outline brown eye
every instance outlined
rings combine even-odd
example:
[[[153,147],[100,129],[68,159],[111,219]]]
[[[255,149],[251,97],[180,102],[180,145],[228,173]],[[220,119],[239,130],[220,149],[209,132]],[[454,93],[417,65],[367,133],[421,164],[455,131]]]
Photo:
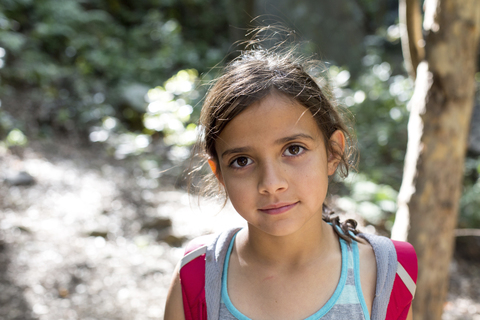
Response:
[[[239,168],[244,167],[250,164],[252,160],[246,157],[239,157],[232,161],[231,166],[235,168]]]
[[[297,145],[291,145],[286,149],[284,154],[287,156],[294,156],[302,154],[305,149],[304,147]]]
[[[239,166],[244,166],[248,164],[248,159],[245,157],[241,157],[236,160],[236,161]]]
[[[298,146],[292,146],[288,148],[290,153],[294,155],[299,153],[300,151],[300,147]]]

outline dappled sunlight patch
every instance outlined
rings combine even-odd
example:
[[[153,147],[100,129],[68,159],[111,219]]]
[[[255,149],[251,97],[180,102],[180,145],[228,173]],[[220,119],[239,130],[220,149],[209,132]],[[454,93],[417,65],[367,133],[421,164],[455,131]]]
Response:
[[[160,144],[164,144],[169,149],[166,153],[169,159],[175,163],[184,161],[190,154],[190,147],[197,139],[197,133],[195,121],[191,116],[195,109],[191,106],[198,101],[200,95],[196,88],[199,81],[197,71],[193,69],[181,70],[165,82],[163,86],[159,86],[149,89],[144,98],[146,106],[141,116],[143,128],[142,132],[128,130],[120,120],[111,115],[103,115],[101,126],[91,126],[89,136],[89,140],[94,143],[104,143],[116,159],[125,159],[132,156],[151,153]],[[152,146],[155,141],[156,145]]]
[[[27,187],[0,185],[0,192],[8,195],[0,205],[0,241],[10,249],[9,277],[12,286],[19,286],[27,304],[36,317],[48,319],[75,318],[85,319],[89,317],[108,319],[119,315],[129,318],[161,318],[168,287],[174,267],[183,254],[185,242],[193,237],[222,230],[228,227],[245,225],[230,206],[222,210],[221,204],[206,199],[199,208],[196,204],[196,200],[183,191],[165,191],[138,187],[138,179],[145,179],[144,174],[157,167],[158,163],[151,159],[144,159],[130,175],[127,170],[104,162],[94,169],[77,165],[80,159],[91,161],[92,157],[70,154],[77,160],[58,159],[52,162],[27,150],[25,159],[20,160],[7,152],[1,153],[0,175],[13,166],[30,172],[38,183]]]

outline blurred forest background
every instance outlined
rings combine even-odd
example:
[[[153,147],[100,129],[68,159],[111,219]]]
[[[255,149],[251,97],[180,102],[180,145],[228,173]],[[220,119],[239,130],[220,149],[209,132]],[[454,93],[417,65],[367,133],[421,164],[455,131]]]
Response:
[[[360,155],[358,173],[333,185],[331,202],[338,210],[359,219],[368,231],[388,236],[393,225],[397,194],[401,184],[407,140],[408,103],[414,86],[405,69],[401,50],[397,0],[339,0],[333,1],[251,0],[245,1],[223,0],[3,0],[0,4],[0,174],[4,180],[0,192],[0,318],[5,319],[158,319],[162,317],[166,292],[173,266],[181,254],[181,247],[186,239],[215,229],[214,218],[227,224],[237,220],[228,216],[204,217],[189,206],[184,171],[188,167],[191,148],[195,140],[196,124],[203,97],[218,68],[234,57],[240,48],[232,44],[245,39],[247,26],[280,23],[296,31],[300,40],[309,40],[302,48],[307,55],[314,54],[325,63],[325,75],[333,83],[335,97],[353,114]],[[478,242],[461,243],[466,237],[459,237],[456,259],[452,264],[451,292],[445,307],[444,319],[480,319],[480,293],[471,280],[480,279]],[[480,100],[477,93],[476,107],[472,118],[458,228],[480,228]],[[215,204],[206,203],[204,211],[219,211]],[[475,78],[480,84],[480,72]]]

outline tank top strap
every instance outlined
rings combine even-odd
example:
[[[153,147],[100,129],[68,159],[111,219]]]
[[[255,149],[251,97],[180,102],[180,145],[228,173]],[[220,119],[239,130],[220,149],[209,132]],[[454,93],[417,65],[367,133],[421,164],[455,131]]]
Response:
[[[340,279],[335,291],[332,296],[323,307],[314,314],[304,320],[316,320],[320,319],[325,320],[343,319],[358,320],[371,320],[369,315],[361,288],[359,266],[359,254],[357,242],[353,241],[349,244],[344,240],[339,238],[342,254],[342,267]],[[227,288],[228,268],[229,260],[235,238],[235,235],[231,241],[228,248],[223,268],[221,297],[220,310],[220,320],[232,320],[236,319],[243,320],[251,320],[237,309],[236,309],[229,297]]]

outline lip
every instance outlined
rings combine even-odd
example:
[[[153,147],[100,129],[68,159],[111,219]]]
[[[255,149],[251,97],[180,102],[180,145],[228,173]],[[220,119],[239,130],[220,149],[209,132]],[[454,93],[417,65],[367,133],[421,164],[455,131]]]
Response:
[[[299,203],[297,202],[289,203],[283,202],[281,203],[277,203],[260,208],[259,210],[264,213],[272,215],[284,213],[284,212],[288,211],[294,207]]]

